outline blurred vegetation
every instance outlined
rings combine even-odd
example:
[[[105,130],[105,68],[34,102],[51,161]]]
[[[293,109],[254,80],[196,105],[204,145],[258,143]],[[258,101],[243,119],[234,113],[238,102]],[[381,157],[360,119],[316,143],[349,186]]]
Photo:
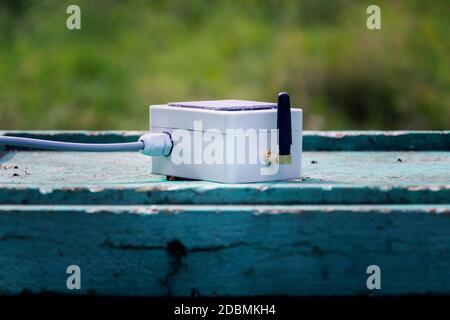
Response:
[[[122,129],[145,130],[148,126],[148,105],[173,101],[235,98],[274,101],[278,91],[289,91],[295,104],[304,109],[306,129],[448,129],[450,120],[450,4],[448,0],[421,1],[415,0],[404,1],[288,0],[220,0],[92,1],[0,0],[0,129]],[[72,3],[79,4],[82,12],[82,31],[71,31],[66,28],[66,7]],[[382,10],[382,30],[366,29],[366,9],[369,4],[378,4]]]

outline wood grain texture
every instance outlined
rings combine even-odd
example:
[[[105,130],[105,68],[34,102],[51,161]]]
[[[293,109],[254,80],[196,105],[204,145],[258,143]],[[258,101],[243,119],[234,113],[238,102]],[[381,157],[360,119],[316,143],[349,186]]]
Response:
[[[450,150],[450,131],[303,131],[303,150],[308,151],[446,151]],[[98,143],[131,142],[135,141],[146,131],[6,131],[0,131],[0,135],[6,135],[35,138],[48,139],[71,142]]]
[[[0,206],[0,260],[0,293],[17,294],[25,291],[35,293],[67,293],[65,268],[75,263],[82,269],[82,289],[79,294],[160,296],[168,295],[188,296],[193,293],[207,296],[248,295],[329,295],[366,294],[367,265],[378,264],[382,271],[382,290],[376,294],[396,294],[450,293],[449,206],[322,206],[270,207],[208,206],[99,207],[73,206],[66,207],[12,206]]]
[[[19,294],[24,292],[73,294],[66,287],[66,266],[77,263],[82,269],[82,290],[74,294],[161,296],[171,295],[242,296],[269,295],[450,294],[450,132],[306,132],[304,142],[308,151],[303,153],[303,179],[282,182],[229,185],[198,181],[167,181],[165,177],[149,174],[150,159],[137,153],[94,154],[90,153],[62,153],[5,149],[0,152],[0,294]],[[8,134],[82,142],[109,142],[134,141],[140,132],[17,132]],[[380,265],[382,272],[382,291],[369,291],[366,286],[366,267],[372,264]]]
[[[240,184],[232,185],[198,181],[167,181],[165,177],[150,174],[150,158],[136,153],[83,153],[27,152],[13,151],[8,153],[0,160],[7,169],[0,171],[0,204],[201,204],[308,204],[345,203],[349,204],[386,203],[447,203],[450,196],[450,152],[303,152],[303,179],[283,182]]]

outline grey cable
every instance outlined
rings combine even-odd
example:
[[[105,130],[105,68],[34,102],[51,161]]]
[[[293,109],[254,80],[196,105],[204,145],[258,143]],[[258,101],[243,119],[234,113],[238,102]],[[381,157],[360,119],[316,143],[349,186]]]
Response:
[[[91,144],[87,143],[74,143],[54,141],[19,137],[5,136],[0,136],[0,144],[14,146],[42,149],[61,151],[97,152],[140,151],[144,149],[144,144],[142,141],[125,143]]]

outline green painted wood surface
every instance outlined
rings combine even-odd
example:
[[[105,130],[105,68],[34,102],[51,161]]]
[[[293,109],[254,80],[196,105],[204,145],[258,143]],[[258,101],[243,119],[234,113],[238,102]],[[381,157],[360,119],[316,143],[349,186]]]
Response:
[[[165,177],[150,174],[150,159],[137,153],[90,153],[24,152],[12,151],[4,154],[1,160],[5,169],[0,171],[0,204],[180,204],[270,204],[377,203],[447,203],[450,196],[450,153],[440,151],[422,152],[304,152],[303,179],[283,182],[229,185],[199,181],[167,181]]]
[[[378,294],[450,293],[450,251],[448,246],[450,239],[450,206],[423,206],[282,206],[224,206],[155,206],[151,207],[85,206],[0,206],[0,289],[2,293],[17,294],[25,291],[33,293],[52,292],[67,293],[65,271],[68,265],[78,264],[82,271],[82,289],[79,294],[160,296],[165,295],[188,296],[194,293],[207,296],[222,295],[322,295],[367,294],[366,281],[366,267],[375,263],[382,269],[382,289]]]
[[[41,293],[75,293],[66,289],[66,266],[77,263],[82,269],[82,290],[78,294],[125,295],[189,295],[194,292],[201,295],[265,295],[450,294],[450,132],[306,132],[302,179],[283,182],[229,185],[198,181],[171,181],[149,173],[150,158],[134,153],[99,154],[47,152],[4,149],[0,154],[0,294]],[[101,132],[18,132],[9,134],[85,142],[105,142],[134,141],[141,133]],[[374,292],[366,288],[366,266],[378,264],[382,271],[382,290]]]
[[[450,150],[450,131],[303,131],[303,150],[308,151],[418,151],[446,151]],[[35,131],[0,131],[0,135],[7,135],[36,138],[60,140],[60,141],[93,143],[98,142],[108,143],[119,142],[129,142],[136,141],[141,135],[145,133],[144,131]]]

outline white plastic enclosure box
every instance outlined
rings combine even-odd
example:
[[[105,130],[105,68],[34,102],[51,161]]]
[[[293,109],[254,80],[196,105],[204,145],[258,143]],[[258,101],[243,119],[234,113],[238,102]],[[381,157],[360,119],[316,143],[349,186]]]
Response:
[[[167,157],[152,157],[152,173],[175,177],[226,183],[236,183],[257,182],[301,178],[302,128],[302,109],[291,108],[292,132],[291,161],[286,164],[278,162],[277,104],[242,100],[217,100],[213,101],[182,102],[150,106],[150,126],[152,132],[166,132],[171,135],[173,142],[172,153]]]

